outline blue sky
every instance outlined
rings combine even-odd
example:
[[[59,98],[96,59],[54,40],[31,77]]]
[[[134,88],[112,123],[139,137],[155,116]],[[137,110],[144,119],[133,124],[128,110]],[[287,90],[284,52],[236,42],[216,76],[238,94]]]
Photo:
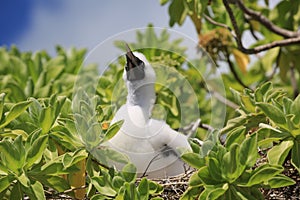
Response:
[[[84,47],[91,49],[108,38],[112,36],[131,29],[146,27],[150,23],[158,27],[169,27],[168,6],[160,6],[159,0],[144,1],[136,0],[121,1],[77,0],[9,0],[1,2],[0,11],[0,46],[10,46],[14,44],[23,51],[34,51],[44,49],[50,52],[54,52],[55,45],[59,44],[66,48],[73,46],[78,47]],[[182,27],[174,26],[174,29],[196,40],[197,38],[194,28],[188,18]]]

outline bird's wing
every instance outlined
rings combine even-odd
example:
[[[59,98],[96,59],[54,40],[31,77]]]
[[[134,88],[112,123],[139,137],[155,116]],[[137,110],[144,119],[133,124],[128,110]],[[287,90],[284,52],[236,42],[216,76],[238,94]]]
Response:
[[[188,137],[172,129],[166,122],[159,120],[151,119],[148,126],[150,134],[149,139],[149,141],[153,147],[153,149],[159,153],[160,152],[171,152],[171,150],[177,154],[178,155],[180,155],[179,149],[182,149],[191,150],[191,148],[188,142]]]

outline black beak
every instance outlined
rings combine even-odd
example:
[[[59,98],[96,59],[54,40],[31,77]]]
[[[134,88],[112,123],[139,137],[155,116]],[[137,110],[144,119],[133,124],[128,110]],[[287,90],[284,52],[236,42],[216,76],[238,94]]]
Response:
[[[145,76],[144,67],[144,62],[142,61],[134,55],[128,45],[128,44],[125,43],[126,49],[127,51],[126,56],[126,60],[127,62],[125,67],[127,74],[127,80],[131,81],[140,80],[144,78]]]

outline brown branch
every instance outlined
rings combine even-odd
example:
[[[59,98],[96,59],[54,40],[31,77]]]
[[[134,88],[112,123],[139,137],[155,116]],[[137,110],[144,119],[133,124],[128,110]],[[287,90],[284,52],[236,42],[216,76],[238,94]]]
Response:
[[[249,49],[244,47],[243,45],[238,48],[244,53],[249,54],[254,54],[259,53],[263,51],[264,51],[277,47],[281,47],[290,45],[295,44],[299,44],[300,42],[300,36],[296,38],[291,38],[275,41],[272,42],[267,44],[258,46],[254,48]]]
[[[300,36],[296,37],[293,37],[281,40],[275,41],[272,42],[267,44],[258,46],[250,49],[244,47],[241,38],[241,34],[237,24],[237,22],[235,18],[232,10],[227,0],[223,0],[223,3],[230,18],[234,31],[236,35],[235,40],[236,38],[237,45],[239,50],[246,54],[254,54],[267,50],[277,47],[287,46],[292,44],[296,44],[300,43]]]
[[[237,4],[242,11],[251,17],[255,20],[259,22],[272,32],[282,36],[286,38],[298,37],[300,36],[300,32],[295,32],[288,30],[282,28],[277,26],[270,21],[264,16],[260,13],[256,11],[252,10],[248,8],[243,4],[241,0],[236,0]]]

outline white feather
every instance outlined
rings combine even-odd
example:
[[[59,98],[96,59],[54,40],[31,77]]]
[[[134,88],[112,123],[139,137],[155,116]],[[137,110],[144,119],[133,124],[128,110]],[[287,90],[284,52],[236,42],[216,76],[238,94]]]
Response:
[[[120,120],[125,120],[119,131],[112,139],[108,141],[108,145],[118,151],[124,153],[129,157],[131,162],[137,167],[137,171],[140,176],[145,175],[150,178],[155,178],[178,175],[184,172],[184,164],[180,159],[180,153],[179,148],[183,148],[187,150],[191,150],[186,136],[175,131],[164,121],[154,119],[150,118],[152,108],[156,98],[154,88],[156,77],[154,70],[143,54],[137,52],[133,52],[133,54],[145,63],[145,75],[144,79],[135,81],[128,81],[126,78],[126,70],[124,70],[124,77],[128,91],[127,102],[116,113],[111,123],[114,123]],[[121,169],[122,165],[115,164],[117,168]]]

